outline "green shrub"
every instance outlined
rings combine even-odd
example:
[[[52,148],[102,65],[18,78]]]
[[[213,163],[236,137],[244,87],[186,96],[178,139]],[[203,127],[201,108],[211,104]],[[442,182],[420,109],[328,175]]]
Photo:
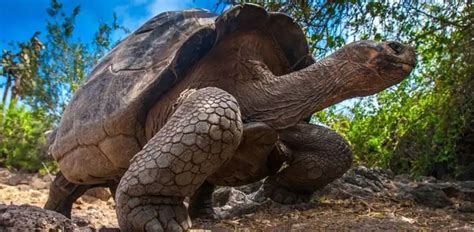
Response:
[[[16,106],[11,103],[9,107],[0,104],[2,111],[0,115],[0,166],[9,168],[20,169],[26,171],[37,171],[44,168],[54,169],[54,165],[47,153],[47,147],[45,135],[44,133],[49,129],[52,124],[44,112],[28,110],[26,106]]]

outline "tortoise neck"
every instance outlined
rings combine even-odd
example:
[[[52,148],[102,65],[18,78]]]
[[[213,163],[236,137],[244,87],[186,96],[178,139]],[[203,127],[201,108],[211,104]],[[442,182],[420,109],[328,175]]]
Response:
[[[243,100],[242,109],[248,121],[261,121],[266,123],[277,129],[282,129],[293,126],[305,118],[310,117],[313,113],[351,97],[347,87],[349,78],[346,77],[354,74],[354,70],[350,62],[333,59],[331,56],[301,70],[280,76],[273,75],[270,71],[257,67],[264,76],[259,81],[251,83],[247,91],[252,96],[249,98],[239,98]],[[251,103],[247,103],[248,99],[253,99]]]

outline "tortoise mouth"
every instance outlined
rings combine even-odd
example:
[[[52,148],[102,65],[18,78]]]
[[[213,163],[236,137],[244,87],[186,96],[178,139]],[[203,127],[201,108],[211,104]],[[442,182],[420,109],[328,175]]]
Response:
[[[411,70],[415,67],[416,63],[416,56],[415,49],[411,47],[398,42],[392,41],[388,41],[383,43],[383,47],[386,51],[388,61],[393,63],[396,66],[401,67],[405,70]]]
[[[407,61],[409,62],[405,61],[399,61],[395,63],[397,63],[403,65],[409,66],[413,68],[416,64],[415,62],[411,62]]]
[[[395,67],[400,68],[407,72],[409,72],[415,67],[416,63],[416,61],[415,60],[410,58],[411,57],[401,57],[396,55],[392,55],[387,57],[387,61],[393,65]]]
[[[412,71],[414,67],[414,64],[405,63],[401,63],[402,67],[402,70],[408,73]]]
[[[411,56],[407,54],[399,55],[394,55],[390,54],[387,58],[389,61],[395,64],[402,65],[407,65],[413,67],[416,65],[416,59]]]
[[[403,71],[408,73],[412,71],[414,68],[416,64],[412,62],[400,61],[396,62],[394,62],[395,65],[400,67]]]
[[[404,65],[411,66],[409,67],[414,67],[416,64],[414,62],[404,61],[400,61],[397,63]]]

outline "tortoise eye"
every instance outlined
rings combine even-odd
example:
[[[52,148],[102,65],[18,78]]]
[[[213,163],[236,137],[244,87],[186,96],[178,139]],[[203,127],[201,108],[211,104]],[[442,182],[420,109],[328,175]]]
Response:
[[[401,44],[397,42],[392,42],[388,43],[388,46],[393,50],[394,50],[397,55],[402,53],[403,52],[403,48],[402,44]]]

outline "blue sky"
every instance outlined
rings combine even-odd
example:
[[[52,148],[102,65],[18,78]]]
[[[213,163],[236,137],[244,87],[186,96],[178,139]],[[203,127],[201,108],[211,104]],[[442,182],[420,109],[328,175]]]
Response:
[[[113,19],[113,12],[117,14],[119,24],[126,27],[132,31],[136,29],[149,19],[159,13],[172,10],[180,10],[192,8],[204,8],[212,11],[216,10],[216,6],[217,0],[59,0],[63,5],[65,12],[70,13],[75,6],[79,5],[82,8],[76,20],[75,34],[79,40],[86,42],[91,41],[97,29],[100,22],[111,22]],[[22,42],[31,38],[35,31],[45,31],[47,16],[46,10],[50,4],[50,0],[0,0],[0,52],[5,48],[11,48],[7,43],[14,42]],[[124,38],[124,33],[115,34],[113,40]],[[5,80],[0,75],[0,94],[3,90],[1,85]],[[45,33],[41,33],[39,37],[43,39]],[[217,11],[222,12],[222,5]]]
[[[92,41],[94,34],[97,30],[100,22],[113,22],[113,12],[116,13],[119,24],[126,27],[132,32],[149,19],[161,12],[194,8],[204,8],[212,11],[216,10],[216,0],[59,0],[67,14],[71,13],[73,8],[79,5],[81,9],[79,14],[76,19],[75,32],[76,39],[84,42],[88,42]],[[25,42],[37,31],[42,32],[39,39],[44,40],[46,25],[48,18],[46,11],[50,4],[50,0],[0,0],[0,55],[4,49],[12,49],[10,43]],[[112,41],[124,38],[126,35],[121,31],[113,35]],[[0,75],[0,93],[3,93],[4,89],[5,78]]]
[[[59,0],[63,5],[65,12],[70,13],[75,6],[79,5],[82,8],[76,20],[75,31],[76,39],[86,42],[91,42],[100,22],[112,22],[114,11],[117,15],[119,24],[126,27],[132,32],[153,16],[165,11],[180,10],[194,8],[203,8],[212,11],[216,10],[216,6],[217,0]],[[50,3],[50,0],[0,0],[0,52],[6,48],[11,48],[7,43],[14,42],[23,42],[28,40],[37,31],[43,32],[46,28],[46,22],[48,18],[46,11]],[[114,41],[125,37],[123,32],[112,36]],[[4,92],[1,85],[5,80],[0,75],[0,93]],[[40,38],[44,40],[45,33],[41,33]],[[222,5],[218,10],[220,14],[222,10]]]
[[[117,15],[119,24],[127,27],[132,31],[136,29],[148,19],[161,12],[172,10],[179,10],[191,8],[205,8],[211,10],[215,9],[216,0],[60,0],[66,12],[70,12],[75,6],[80,5],[81,11],[76,22],[76,34],[80,40],[87,41],[91,41],[100,21],[111,22],[113,17],[114,11]],[[45,31],[47,16],[46,10],[49,5],[50,0],[0,0],[0,50],[9,47],[8,42],[22,41],[26,41],[32,36],[35,31]],[[125,36],[118,34],[114,36],[118,38]]]

